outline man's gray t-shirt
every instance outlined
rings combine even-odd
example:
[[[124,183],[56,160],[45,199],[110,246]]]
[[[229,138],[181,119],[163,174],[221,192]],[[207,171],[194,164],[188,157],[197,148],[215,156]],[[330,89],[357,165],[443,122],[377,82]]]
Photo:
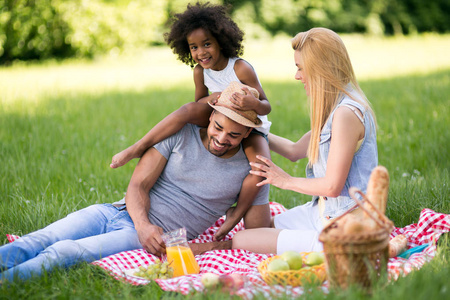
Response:
[[[203,144],[200,135],[200,127],[188,123],[181,131],[154,146],[168,161],[162,173],[149,193],[150,199],[150,207],[149,218],[151,223],[163,228],[165,232],[182,227],[186,227],[188,239],[193,239],[210,227],[215,221],[223,215],[230,206],[236,202],[244,179],[249,174],[250,166],[241,146],[237,153],[231,158],[221,158],[210,153]],[[254,205],[268,204],[269,185],[264,185],[252,204]]]

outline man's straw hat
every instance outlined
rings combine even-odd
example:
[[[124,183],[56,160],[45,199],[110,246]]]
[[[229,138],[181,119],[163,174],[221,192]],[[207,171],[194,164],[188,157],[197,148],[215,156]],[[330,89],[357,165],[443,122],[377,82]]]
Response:
[[[258,117],[256,112],[252,110],[239,110],[232,108],[232,103],[230,99],[234,93],[247,94],[241,89],[244,87],[248,88],[253,95],[257,98],[259,98],[259,94],[257,90],[241,83],[235,81],[230,83],[226,89],[222,91],[220,96],[215,104],[208,103],[211,107],[223,114],[232,120],[242,125],[249,127],[262,127],[262,122]]]

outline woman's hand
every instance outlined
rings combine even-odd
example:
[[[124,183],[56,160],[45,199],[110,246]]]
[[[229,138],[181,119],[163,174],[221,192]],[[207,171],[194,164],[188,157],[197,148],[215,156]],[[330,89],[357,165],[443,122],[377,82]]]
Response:
[[[261,155],[257,155],[256,158],[262,161],[264,164],[257,163],[251,162],[250,165],[259,170],[251,170],[250,173],[254,175],[260,176],[266,179],[257,184],[257,186],[261,186],[266,184],[270,184],[279,188],[285,189],[286,184],[292,177],[275,164],[269,159]]]

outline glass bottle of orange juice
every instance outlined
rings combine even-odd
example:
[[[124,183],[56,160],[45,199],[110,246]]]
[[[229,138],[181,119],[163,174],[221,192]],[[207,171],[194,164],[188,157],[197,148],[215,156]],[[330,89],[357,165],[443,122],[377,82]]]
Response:
[[[162,237],[163,240],[166,245],[166,249],[167,259],[170,265],[170,266],[174,268],[174,277],[190,274],[199,274],[199,266],[187,242],[186,233],[186,228],[180,228],[163,234]]]

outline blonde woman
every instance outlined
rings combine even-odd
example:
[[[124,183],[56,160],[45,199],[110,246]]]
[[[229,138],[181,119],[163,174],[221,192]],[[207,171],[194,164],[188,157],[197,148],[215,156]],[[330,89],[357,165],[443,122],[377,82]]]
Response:
[[[275,217],[272,221],[272,228],[249,229],[238,233],[233,239],[233,247],[260,253],[275,253],[280,254],[287,250],[306,251],[319,251],[323,249],[318,236],[325,222],[340,215],[352,207],[355,203],[349,196],[348,188],[354,186],[365,192],[371,171],[378,163],[375,116],[355,77],[352,65],[343,41],[335,32],[324,28],[314,28],[308,31],[298,33],[292,40],[296,70],[295,79],[302,82],[309,101],[311,129],[296,142],[269,133],[270,149],[294,162],[305,157],[309,160],[306,170],[306,178],[292,176],[277,166],[268,158],[261,156],[256,156],[262,163],[250,163],[255,169],[250,173],[266,178],[257,185],[270,184],[279,188],[313,196],[312,201],[289,210]]]

